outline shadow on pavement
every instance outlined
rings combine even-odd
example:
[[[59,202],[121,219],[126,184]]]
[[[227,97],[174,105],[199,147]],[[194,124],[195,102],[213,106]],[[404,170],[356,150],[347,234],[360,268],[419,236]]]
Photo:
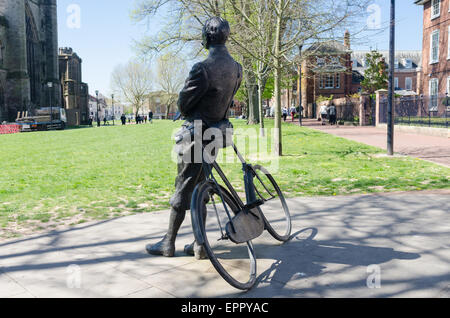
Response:
[[[279,284],[289,288],[279,290],[279,297],[292,295],[292,289],[298,288],[299,293],[306,293],[311,292],[319,296],[327,289],[332,288],[345,289],[360,288],[366,286],[367,276],[344,283],[336,283],[326,282],[309,287],[308,285],[302,286],[302,280],[309,280],[323,274],[329,275],[338,275],[340,271],[334,272],[329,272],[324,264],[335,264],[346,265],[342,272],[351,268],[366,267],[373,265],[380,265],[395,260],[412,260],[420,258],[420,254],[397,251],[392,248],[360,245],[332,240],[315,240],[318,230],[314,228],[310,228],[297,232],[292,236],[290,241],[279,247],[268,245],[255,245],[258,252],[258,258],[266,258],[275,260],[269,268],[259,275],[258,282],[260,286],[266,285],[268,289],[273,284]],[[300,236],[306,233],[311,233],[307,239]],[[265,292],[259,289],[258,293]],[[251,296],[251,290],[247,296]]]
[[[438,296],[440,289],[442,294],[449,295],[442,285],[449,286],[450,274],[445,269],[449,261],[447,252],[448,242],[448,195],[435,194],[430,196],[414,193],[398,195],[372,195],[336,198],[297,198],[289,201],[290,207],[296,207],[292,217],[294,227],[298,230],[287,243],[278,246],[274,240],[254,240],[258,261],[258,286],[245,294],[224,292],[224,297],[341,297],[363,297],[370,295],[366,285],[368,274],[366,270],[369,265],[378,265],[390,275],[383,276],[383,288],[376,293],[377,297],[403,296],[410,291],[430,290]],[[60,268],[74,264],[81,265],[109,263],[119,263],[123,261],[138,262],[149,258],[144,249],[146,243],[159,240],[165,233],[164,229],[138,226],[156,221],[157,216],[143,214],[142,219],[135,216],[118,224],[110,224],[111,220],[0,244],[0,273],[9,273]],[[87,257],[74,261],[69,257],[52,259],[45,256],[55,253],[85,253]],[[189,224],[185,224],[179,238],[189,239],[192,234]],[[204,282],[195,278],[191,287],[201,289]],[[181,264],[174,273],[178,275],[184,271],[195,275]],[[94,234],[92,243],[86,237],[88,233]],[[101,249],[102,253],[96,254],[97,247]],[[84,241],[78,241],[79,237],[85,237]],[[123,229],[117,234],[114,229]]]

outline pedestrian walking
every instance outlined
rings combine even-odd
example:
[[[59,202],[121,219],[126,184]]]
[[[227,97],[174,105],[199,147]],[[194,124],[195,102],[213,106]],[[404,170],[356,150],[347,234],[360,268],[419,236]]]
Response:
[[[286,122],[288,114],[288,111],[286,107],[283,107],[282,111],[282,115],[284,122]]]
[[[153,114],[152,110],[150,110],[149,115],[148,119],[149,117],[149,122],[153,124],[153,118],[154,114]]]
[[[290,113],[292,117],[292,121],[293,123],[295,119],[296,109],[293,105],[290,110]]]
[[[326,125],[326,121],[328,116],[327,107],[328,106],[324,105],[320,107],[320,117],[321,115],[320,120],[322,121],[322,125]]]
[[[337,114],[336,107],[333,103],[328,107],[327,111],[329,116],[329,121],[330,125],[336,125],[337,123]]]

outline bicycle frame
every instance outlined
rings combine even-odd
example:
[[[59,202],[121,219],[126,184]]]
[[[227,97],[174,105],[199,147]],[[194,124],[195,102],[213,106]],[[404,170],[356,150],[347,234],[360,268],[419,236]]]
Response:
[[[248,164],[238,150],[235,144],[233,142],[231,145],[234,151],[242,164],[242,168],[244,175],[244,181],[247,205],[256,202],[256,194],[253,181],[254,175],[252,172],[251,165]],[[221,168],[215,160],[211,165],[217,172],[225,184],[227,189],[232,195],[236,202],[241,208],[245,207],[245,203],[241,199],[230,182]],[[210,170],[205,170],[207,179],[213,180],[217,183],[212,173],[212,169],[208,169]],[[210,165],[203,160],[203,167]]]
[[[242,164],[242,168],[244,175],[244,180],[246,196],[246,205],[241,199],[221,168],[215,159],[211,164],[207,163],[204,157],[202,163],[206,178],[206,179],[214,182],[218,190],[233,231],[235,232],[235,230],[232,217],[227,207],[223,198],[222,189],[213,174],[213,169],[216,170],[221,179],[225,184],[226,188],[229,192],[234,200],[234,203],[239,207],[240,211],[239,213],[246,210],[250,210],[252,205],[256,207],[261,204],[257,202],[256,193],[253,180],[254,176],[252,166],[248,164],[238,150],[235,144],[233,142],[231,146]],[[203,244],[204,240],[203,233],[201,233],[199,223],[198,217],[193,217],[193,227],[195,236],[197,240],[198,244]],[[226,238],[222,230],[222,239]],[[207,154],[203,154],[207,156],[207,159],[211,159]],[[210,162],[213,160],[207,160]]]
[[[269,182],[274,186],[275,192],[279,192],[279,188],[268,171],[259,165],[254,166],[247,163],[238,150],[234,143],[230,143],[242,164],[246,196],[246,205],[242,200],[215,159],[209,153],[205,152],[205,146],[203,146],[202,167],[207,181],[197,185],[192,196],[191,209],[191,214],[193,230],[197,244],[203,246],[212,264],[221,276],[234,287],[244,290],[249,290],[255,285],[257,272],[257,264],[255,251],[252,241],[258,237],[266,230],[279,241],[287,242],[286,235],[280,236],[271,226],[260,208],[265,202],[272,200],[275,196],[268,188],[258,173],[260,171],[268,176]],[[217,257],[223,256],[211,250],[216,247],[219,241],[224,241],[226,251],[234,249],[227,244],[237,244],[238,250],[246,245],[248,251],[250,264],[249,280],[245,283],[232,276]],[[213,223],[211,228],[206,229],[206,219],[208,210],[217,216],[217,225]],[[288,224],[288,231],[290,236],[291,227],[289,212],[285,206],[284,197],[280,195],[281,200]],[[222,210],[220,215],[216,205],[221,199],[227,216],[223,215]],[[213,170],[215,170],[226,186],[220,185],[214,175]],[[263,188],[258,189],[255,185],[255,177],[259,180]],[[269,197],[265,199],[261,192],[265,194],[265,190]],[[205,205],[212,202],[214,209]],[[234,211],[234,217],[230,214],[230,209]],[[219,246],[218,250],[222,251]]]

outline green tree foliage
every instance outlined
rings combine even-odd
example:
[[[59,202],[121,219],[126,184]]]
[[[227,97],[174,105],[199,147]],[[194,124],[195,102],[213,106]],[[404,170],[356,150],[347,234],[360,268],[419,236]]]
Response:
[[[377,51],[373,51],[366,55],[366,62],[368,66],[366,70],[364,75],[364,79],[361,83],[364,92],[371,94],[380,89],[388,89],[388,78],[387,67],[384,59],[382,54]]]

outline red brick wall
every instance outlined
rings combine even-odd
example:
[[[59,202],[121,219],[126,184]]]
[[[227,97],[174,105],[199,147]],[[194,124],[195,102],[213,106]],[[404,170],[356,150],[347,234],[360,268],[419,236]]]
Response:
[[[395,72],[394,75],[395,78],[398,78],[399,84],[398,83],[399,86],[398,87],[404,90],[405,88],[406,90],[406,78],[411,78],[412,80],[412,91],[417,92],[417,88],[418,74],[416,71],[411,71],[413,72]]]
[[[447,88],[447,79],[450,75],[450,57],[448,53],[448,32],[450,24],[449,0],[441,0],[441,8],[440,17],[431,20],[431,1],[428,1],[424,6],[424,12],[423,23],[424,27],[423,36],[423,62],[422,69],[423,73],[422,80],[422,86],[423,94],[427,96],[429,95],[429,80],[436,77],[439,81],[439,95],[445,95]],[[430,64],[430,55],[431,33],[436,30],[440,30],[439,41],[439,63],[434,64]]]

